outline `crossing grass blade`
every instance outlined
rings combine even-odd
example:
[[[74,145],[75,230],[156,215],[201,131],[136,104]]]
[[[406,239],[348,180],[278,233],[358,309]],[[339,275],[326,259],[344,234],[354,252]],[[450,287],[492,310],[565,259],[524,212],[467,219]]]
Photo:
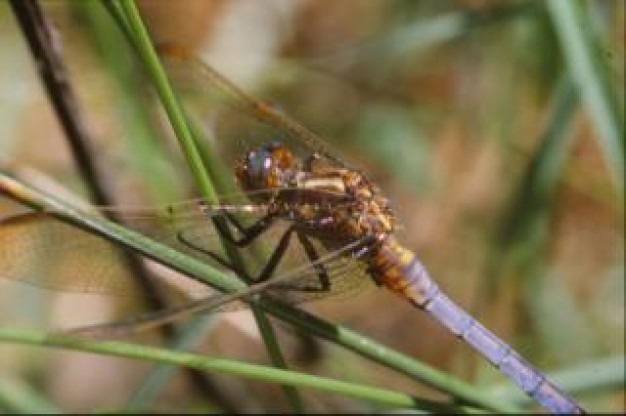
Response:
[[[45,194],[20,182],[4,173],[0,172],[0,192],[37,210],[45,209],[49,211],[54,211],[59,219],[69,223],[133,250],[184,274],[191,278],[207,284],[223,292],[230,292],[245,289],[245,283],[226,275],[206,264],[110,221],[86,214],[54,197]],[[446,393],[465,403],[494,411],[515,411],[515,407],[493,397],[480,389],[428,366],[416,360],[382,345],[358,333],[341,326],[327,322],[302,310],[287,305],[261,300],[258,304],[263,310],[312,334],[336,343],[379,363]]]
[[[211,178],[205,166],[183,109],[179,103],[149,37],[138,10],[133,0],[121,0],[120,5],[127,24],[127,28],[132,37],[138,55],[143,62],[155,86],[156,90],[170,121],[193,176],[202,196],[210,203],[217,203],[217,194]],[[274,364],[281,369],[287,367],[269,320],[260,311],[253,307],[252,309],[267,350]],[[295,412],[300,413],[304,411],[302,402],[296,390],[290,387],[285,387],[284,391]],[[229,250],[229,255],[234,263],[240,263],[238,256],[233,250]]]

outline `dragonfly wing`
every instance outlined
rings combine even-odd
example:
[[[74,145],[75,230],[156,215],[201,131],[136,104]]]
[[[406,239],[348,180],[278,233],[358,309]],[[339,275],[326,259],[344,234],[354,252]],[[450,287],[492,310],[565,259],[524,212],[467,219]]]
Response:
[[[31,212],[0,219],[0,277],[17,280],[48,289],[69,292],[95,293],[125,295],[133,293],[135,288],[125,267],[122,248],[101,237],[59,220],[52,212]],[[219,211],[207,212],[200,209],[196,201],[160,208],[126,210],[108,209],[124,226],[154,239],[165,245],[218,267],[224,268],[205,253],[212,252],[222,255],[219,236],[210,219],[219,217]],[[244,212],[249,221],[254,221],[256,213]]]
[[[319,267],[313,266],[295,276],[291,282],[279,283],[267,290],[269,295],[289,304],[296,304],[323,299],[329,299],[336,300],[353,296],[363,290],[374,286],[364,264],[354,259],[344,258],[321,263],[329,278],[330,286],[326,289],[321,282]]]
[[[270,286],[265,292],[282,301],[291,304],[301,303],[321,299],[350,296],[367,287],[371,282],[364,262],[350,256],[350,247],[358,242],[329,251],[323,242],[313,237],[306,237],[315,252],[316,258],[311,258],[295,235],[292,235],[287,249],[269,278]],[[289,228],[290,222],[284,222],[275,225],[268,235],[267,241],[272,241],[274,245],[270,247],[266,246],[262,258],[253,276],[260,276],[262,269],[267,263],[279,241]]]
[[[368,286],[369,279],[365,263],[349,256],[347,248],[340,248],[329,251],[323,242],[313,237],[307,238],[314,250],[318,260],[311,258],[293,233],[276,266],[268,276],[270,281],[274,281],[266,291],[270,295],[290,304],[301,303],[317,299],[341,297],[351,295]],[[242,247],[236,247],[231,244],[231,248],[236,248],[242,262],[243,271],[237,270],[238,274],[244,276],[250,284],[258,283],[263,274],[270,259],[275,253],[281,239],[285,237],[293,223],[278,219],[260,237],[258,243]],[[179,249],[205,260],[209,254],[205,252],[204,247],[212,247],[212,255],[217,255],[226,261],[230,261],[223,241],[219,241],[214,229],[207,227],[187,227],[178,237],[186,242],[186,246]],[[229,306],[228,310],[240,308]],[[230,230],[237,234],[231,225]],[[329,284],[323,283],[326,278]]]
[[[121,248],[103,238],[61,221],[50,211],[14,215],[0,220],[0,277],[18,280],[49,289],[64,291],[126,295],[135,292],[125,268]],[[263,206],[243,203],[212,206],[199,200],[191,200],[159,207],[142,207],[124,208],[99,207],[98,211],[113,218],[127,228],[136,231],[157,241],[227,272],[236,270],[226,266],[215,258],[224,259],[230,263],[220,230],[215,227],[216,220],[226,225],[236,240],[243,236],[235,227],[228,225],[230,218],[236,217],[242,226],[249,226],[265,216]],[[255,277],[259,275],[269,255],[285,231],[285,224],[278,223],[262,236],[263,244],[252,244],[244,248],[235,247],[246,260],[246,264],[249,268],[245,275]],[[219,199],[246,201],[248,194],[238,193],[224,196]],[[292,257],[302,264],[308,260],[297,255]],[[205,296],[207,290],[192,289]],[[270,191],[256,191],[257,194]],[[101,215],[95,213],[82,215]]]
[[[211,128],[219,139],[220,155],[230,155],[230,160],[242,154],[242,141],[249,149],[277,140],[289,143],[290,149],[301,156],[317,153],[337,165],[343,166],[346,164],[328,151],[328,145],[319,136],[297,122],[274,106],[253,98],[214,69],[183,48],[170,46],[160,48],[161,55],[174,82],[185,95],[192,108],[200,113],[200,118],[211,124]]]
[[[124,267],[119,249],[103,239],[60,221],[49,215],[38,213],[28,213],[11,217],[0,222],[0,277],[18,280],[48,289],[72,292],[128,293],[132,290],[130,277]]]
[[[79,328],[69,331],[73,334],[93,338],[106,338],[126,336],[172,322],[190,314],[206,311],[221,312],[242,309],[248,306],[244,299],[255,294],[261,294],[272,299],[285,303],[292,304],[324,298],[354,293],[355,289],[367,287],[365,282],[369,281],[364,264],[352,258],[342,257],[351,250],[347,246],[332,253],[326,254],[314,262],[297,267],[267,281],[258,283],[236,292],[203,297],[192,302],[155,312],[151,312],[126,321],[96,325]],[[320,266],[323,266],[330,279],[330,288],[321,287],[318,276]],[[319,290],[309,290],[315,286]]]

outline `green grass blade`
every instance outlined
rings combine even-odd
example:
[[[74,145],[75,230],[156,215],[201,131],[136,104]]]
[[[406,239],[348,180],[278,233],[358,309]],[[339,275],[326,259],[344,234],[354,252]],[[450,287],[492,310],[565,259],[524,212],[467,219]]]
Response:
[[[169,163],[168,156],[156,142],[157,132],[151,123],[145,99],[139,86],[143,80],[136,70],[136,63],[131,60],[132,49],[125,43],[125,39],[100,1],[90,0],[76,3],[75,7],[88,24],[93,47],[97,50],[103,64],[115,83],[115,114],[120,120],[126,134],[128,146],[127,155],[137,173],[148,187],[151,199],[158,205],[181,199],[182,195],[180,183],[177,179],[176,168]],[[104,3],[112,6],[117,3],[108,1]]]
[[[459,411],[458,407],[420,399],[401,393],[390,390],[279,369],[224,359],[214,358],[183,352],[115,341],[96,341],[69,337],[62,335],[52,335],[34,331],[0,327],[0,341],[30,345],[57,347],[100,354],[151,361],[192,368],[204,371],[224,373],[262,381],[316,389],[327,392],[365,400],[385,406],[443,411]]]
[[[467,10],[442,14],[435,17],[425,18],[395,27],[384,34],[368,41],[345,45],[310,59],[311,63],[319,63],[325,61],[335,64],[339,61],[343,64],[364,65],[371,59],[381,60],[390,64],[401,62],[403,58],[411,58],[424,51],[460,38],[475,30],[489,25],[501,23],[509,19],[516,19],[531,11],[534,6],[531,2],[527,2],[510,6],[495,7],[488,12]]]
[[[384,346],[354,331],[325,321],[299,309],[267,301],[263,301],[258,303],[265,311],[310,333],[341,345],[370,359],[451,395],[457,400],[472,405],[496,411],[514,411],[515,407],[486,393],[480,389]],[[206,264],[123,227],[110,221],[85,214],[53,197],[44,194],[0,172],[0,192],[36,209],[48,209],[58,212],[59,218],[94,233],[133,249],[161,263],[224,292],[232,292],[246,287],[242,282],[226,275]]]
[[[166,74],[155,51],[134,1],[130,0],[121,0],[120,4],[139,56],[143,61],[151,78],[170,121],[185,157],[203,197],[211,203],[217,203],[217,193],[196,145],[192,131],[187,122],[187,118],[170,85]],[[285,361],[282,356],[273,330],[270,324],[260,311],[255,310],[254,315],[271,359],[277,367],[285,368]],[[286,388],[285,393],[296,412],[303,412],[302,403],[294,389]]]
[[[142,384],[133,394],[124,407],[126,409],[142,409],[147,408],[150,402],[155,399],[159,393],[178,369],[176,365],[162,363],[156,366],[146,378]],[[186,351],[194,348],[205,338],[208,328],[213,326],[214,318],[210,313],[203,313],[193,317],[180,331],[180,335],[177,334],[176,338],[169,344],[168,349],[175,351]]]
[[[261,335],[271,361],[276,368],[285,369],[289,369],[282,352],[273,328],[269,319],[263,311],[258,308],[251,308],[257,326]],[[305,407],[302,399],[296,389],[283,384],[283,391],[294,412],[300,414],[305,413]]]
[[[578,102],[574,85],[571,79],[566,74],[557,87],[553,95],[551,113],[544,132],[540,140],[541,145],[534,155],[522,181],[520,188],[511,205],[510,215],[504,226],[500,238],[501,244],[508,245],[529,240],[527,233],[536,228],[536,224],[551,205],[551,199],[562,175],[567,157],[573,141],[572,128],[573,117],[578,106]]]
[[[0,408],[9,411],[6,413],[33,414],[57,414],[61,411],[54,406],[38,393],[29,385],[23,381],[7,374],[2,374],[0,377]]]
[[[146,69],[152,80],[179,142],[197,184],[204,198],[210,202],[217,202],[217,196],[211,180],[205,168],[201,157],[196,147],[190,130],[187,124],[184,113],[171,87],[166,74],[153,47],[135,4],[133,0],[121,0],[120,5],[134,39],[138,54],[145,64]]]
[[[477,299],[473,309],[474,313],[492,301],[499,289],[499,281],[512,276],[532,276],[538,274],[535,269],[542,258],[541,254],[546,240],[545,223],[556,188],[562,175],[565,162],[573,141],[572,122],[578,103],[575,87],[569,76],[565,75],[555,89],[552,98],[550,114],[540,141],[540,146],[535,153],[511,201],[497,233],[495,243],[491,246],[492,253],[489,257],[486,276],[478,292],[484,295]],[[504,270],[515,271],[515,274],[505,274]]]
[[[604,154],[607,165],[612,174],[619,193],[623,196],[624,188],[624,169],[625,147],[623,105],[620,105],[616,87],[611,81],[605,59],[601,54],[601,45],[596,41],[593,31],[593,23],[582,2],[569,0],[553,0],[545,3],[548,9],[564,54],[567,66],[599,134],[597,136]]]

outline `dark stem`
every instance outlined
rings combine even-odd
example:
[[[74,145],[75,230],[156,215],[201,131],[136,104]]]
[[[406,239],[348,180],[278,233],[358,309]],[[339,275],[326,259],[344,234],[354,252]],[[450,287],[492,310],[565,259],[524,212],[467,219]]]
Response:
[[[63,129],[76,164],[87,185],[93,202],[98,205],[112,205],[113,201],[93,162],[96,158],[90,146],[90,135],[78,100],[70,83],[68,74],[62,57],[60,40],[45,18],[37,0],[11,0],[10,4],[23,34],[27,41],[46,92]],[[140,260],[131,253],[124,251],[124,259],[139,285],[150,310],[165,309],[166,303]],[[194,370],[186,370],[199,394],[214,396],[213,389],[201,372]],[[169,324],[161,327],[163,337],[170,338],[176,333],[173,325]],[[113,220],[117,220],[114,215],[109,212],[104,214]]]

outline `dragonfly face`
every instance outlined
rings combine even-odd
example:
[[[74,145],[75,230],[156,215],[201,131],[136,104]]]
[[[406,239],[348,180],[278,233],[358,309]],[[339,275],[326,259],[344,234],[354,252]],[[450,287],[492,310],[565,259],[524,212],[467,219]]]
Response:
[[[291,178],[298,167],[295,159],[291,152],[278,142],[275,142],[270,144],[248,152],[243,157],[236,161],[235,168],[235,174],[242,188],[248,191],[280,187],[287,183],[291,182]]]

